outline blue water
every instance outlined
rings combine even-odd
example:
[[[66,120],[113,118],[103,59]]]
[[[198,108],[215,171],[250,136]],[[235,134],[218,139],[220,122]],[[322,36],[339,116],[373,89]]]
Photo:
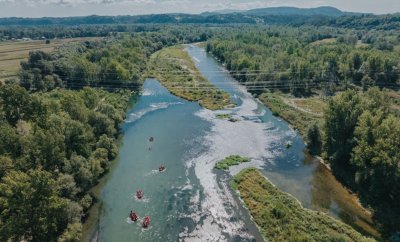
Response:
[[[128,112],[126,121],[123,127],[123,135],[119,156],[113,168],[104,180],[99,197],[100,210],[96,227],[89,230],[88,235],[94,241],[203,241],[202,233],[211,230],[210,234],[219,234],[223,229],[229,232],[229,224],[242,224],[241,228],[234,229],[234,234],[222,233],[226,241],[258,241],[262,240],[255,226],[237,200],[229,201],[229,196],[221,198],[230,217],[220,221],[216,217],[209,227],[201,227],[211,215],[206,207],[201,205],[210,200],[210,187],[204,188],[204,177],[199,180],[198,173],[206,168],[191,166],[188,161],[203,157],[214,150],[206,140],[214,130],[216,122],[201,117],[202,108],[196,103],[186,101],[170,94],[157,80],[149,79],[144,84],[142,94]],[[296,197],[305,207],[321,210],[348,223],[357,227],[364,215],[356,205],[349,202],[347,191],[316,161],[304,156],[305,145],[303,139],[289,127],[287,123],[272,115],[270,110],[254,99],[227,73],[223,73],[220,65],[201,48],[190,45],[187,49],[202,74],[216,86],[229,93],[232,99],[238,106],[245,105],[244,100],[256,102],[255,110],[249,110],[255,115],[243,115],[241,119],[265,126],[264,130],[253,139],[270,139],[268,146],[255,149],[256,153],[267,149],[268,156],[262,156],[258,166],[267,177],[280,188]],[[137,212],[141,220],[145,216],[150,216],[152,221],[149,229],[142,229],[139,223],[131,223],[128,218],[130,210]],[[135,199],[135,192],[138,188],[144,190],[144,200]],[[243,143],[230,150],[222,150],[228,154],[235,154]],[[210,186],[217,186],[218,194],[225,192],[221,187],[224,182],[220,182]],[[162,173],[157,172],[160,165],[165,165],[167,169]],[[289,150],[284,145],[291,141],[292,146]],[[149,141],[149,137],[155,137],[154,143]],[[216,171],[206,170],[206,175]],[[189,237],[195,233],[198,237]],[[243,135],[238,128],[238,135]]]

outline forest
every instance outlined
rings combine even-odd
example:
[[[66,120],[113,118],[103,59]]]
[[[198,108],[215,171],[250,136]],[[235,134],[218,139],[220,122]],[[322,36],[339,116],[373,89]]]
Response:
[[[1,179],[0,188],[0,237],[2,241],[23,239],[31,241],[55,241],[59,236],[61,241],[74,241],[78,238],[81,231],[81,221],[94,200],[88,191],[109,168],[111,162],[118,153],[117,143],[119,130],[121,123],[124,118],[130,95],[129,91],[110,92],[87,88],[77,91],[59,89],[43,93],[30,93],[20,85],[10,84],[0,86],[0,175]]]
[[[379,90],[383,88],[398,90],[400,86],[400,40],[397,32],[383,31],[372,32],[327,27],[317,30],[309,27],[291,28],[246,28],[228,31],[207,41],[207,51],[211,53],[223,63],[233,76],[254,93],[269,102],[271,95],[265,96],[265,92],[278,92],[289,93],[296,97],[322,96],[328,100],[328,105],[321,123],[316,124],[308,122],[309,130],[301,132],[307,135],[312,153],[321,154],[331,166],[334,173],[342,182],[359,194],[362,202],[373,209],[375,218],[382,226],[383,233],[387,235],[400,230],[399,212],[397,204],[400,198],[400,171],[399,167],[400,127],[400,115],[398,109],[392,108],[392,104],[397,101],[388,97],[387,93]],[[299,119],[310,120],[309,115],[296,114],[287,118],[302,122],[294,116],[300,115]]]
[[[344,92],[330,100],[325,113],[323,130],[325,134],[324,141],[324,155],[331,165],[334,173],[339,179],[359,193],[361,200],[372,207],[374,211],[374,215],[378,222],[382,224],[382,231],[387,235],[400,229],[399,210],[398,202],[400,198],[400,168],[399,164],[400,156],[400,114],[391,109],[389,97],[377,88],[372,88],[363,93],[350,90]]]
[[[95,200],[89,191],[107,171],[118,153],[118,140],[122,123],[131,98],[137,94],[147,74],[151,56],[162,49],[179,44],[205,42],[206,50],[217,58],[240,83],[256,96],[264,97],[268,93],[288,93],[296,97],[321,96],[328,103],[321,122],[310,125],[307,140],[314,154],[322,156],[329,164],[340,181],[360,195],[361,202],[373,211],[385,238],[400,230],[399,210],[400,188],[400,113],[390,105],[394,102],[382,89],[398,90],[400,86],[400,41],[398,16],[358,16],[322,17],[304,17],[303,23],[295,17],[281,16],[270,21],[283,20],[277,25],[256,25],[253,18],[235,14],[219,22],[221,15],[210,17],[186,16],[182,22],[212,23],[212,27],[187,25],[136,25],[103,23],[100,17],[92,17],[95,25],[63,26],[53,19],[48,20],[51,26],[0,27],[0,39],[24,38],[43,39],[98,36],[98,40],[66,44],[49,53],[38,51],[31,52],[27,61],[22,62],[19,77],[0,84],[0,241],[79,241],[83,222]],[[140,21],[173,22],[171,15],[141,17]],[[243,25],[224,24],[232,19],[247,23]],[[19,19],[9,19],[9,24],[18,24]],[[265,22],[272,16],[263,16]]]
[[[370,32],[339,29],[329,27],[316,29],[312,27],[290,28],[272,27],[270,28],[243,28],[239,30],[227,31],[220,36],[213,38],[207,42],[207,51],[216,56],[233,74],[236,78],[249,88],[256,89],[260,87],[289,91],[297,96],[310,95],[313,87],[323,88],[328,95],[343,87],[354,85],[366,88],[374,86],[398,88],[400,60],[398,51],[393,51],[395,46],[399,45],[400,40],[398,35],[394,32],[378,31],[372,34]]]
[[[28,61],[21,63],[21,69],[19,83],[28,90],[35,91],[48,91],[58,87],[79,88],[86,86],[96,86],[112,88],[117,88],[122,87],[134,89],[140,87],[142,79],[142,75],[148,67],[147,63],[151,54],[159,50],[164,47],[180,43],[187,43],[205,40],[207,37],[207,33],[196,30],[171,28],[165,31],[136,33],[128,34],[117,34],[114,36],[109,36],[96,41],[89,41],[62,46],[49,54],[42,51],[34,51],[30,53]]]
[[[118,142],[121,124],[125,118],[125,112],[131,100],[138,93],[150,54],[166,46],[193,41],[205,33],[195,30],[169,28],[165,33],[141,33],[125,34],[94,41],[88,41],[81,43],[70,43],[59,47],[49,54],[41,51],[34,51],[30,53],[28,61],[21,63],[20,77],[0,84],[0,240],[53,241],[80,241],[82,223],[87,215],[88,210],[95,202],[90,190],[107,171],[118,153]],[[126,90],[125,82],[130,84]]]

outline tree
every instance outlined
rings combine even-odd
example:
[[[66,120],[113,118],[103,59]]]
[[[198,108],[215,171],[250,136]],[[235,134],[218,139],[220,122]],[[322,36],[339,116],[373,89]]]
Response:
[[[116,140],[112,138],[110,138],[106,135],[102,135],[99,139],[100,140],[96,143],[96,147],[106,149],[108,152],[108,159],[111,160],[115,158],[117,156],[118,152],[118,148],[116,144]]]
[[[359,116],[363,113],[362,104],[362,100],[359,94],[355,91],[350,90],[339,95],[330,100],[324,116],[325,123],[324,128],[325,133],[324,148],[328,159],[335,173],[345,181],[348,183],[352,182],[353,171],[349,163],[352,150],[355,145],[354,136],[354,131],[358,121]]]
[[[67,208],[68,204],[66,200],[59,197],[55,183],[51,177],[50,173],[44,171],[36,170],[26,173],[15,171],[10,172],[1,180],[0,187],[0,206],[2,209],[0,216],[0,233],[1,239],[6,241],[10,239],[12,240],[47,241],[55,240],[60,230],[64,230],[67,226],[68,220]]]
[[[0,122],[0,154],[7,154],[12,157],[14,158],[18,157],[21,153],[21,149],[20,138],[17,133],[15,129],[13,129],[13,127],[7,123],[6,123],[1,124]]]
[[[129,72],[127,69],[126,70],[122,64],[117,61],[113,59],[111,59],[108,63],[105,70],[105,81],[111,82],[122,81],[130,81],[131,77]]]
[[[0,156],[0,179],[6,175],[9,172],[13,169],[13,163],[12,159],[6,156]]]
[[[1,101],[0,105],[2,108],[6,119],[10,124],[14,126],[18,120],[26,118],[28,111],[29,106],[30,108],[30,97],[25,89],[17,85],[4,85],[0,87],[0,101]]]
[[[69,224],[67,230],[62,234],[58,240],[60,242],[79,242],[82,235],[82,224],[80,223],[72,223],[74,224]]]
[[[386,116],[380,111],[375,114],[367,111],[360,117],[358,125],[355,131],[355,137],[357,141],[357,145],[353,150],[351,162],[356,168],[355,180],[362,197],[366,199],[376,209],[375,216],[385,225],[386,231],[399,231],[400,227],[400,219],[396,214],[400,214],[400,209],[397,204],[400,199],[400,119],[392,115]]]
[[[307,134],[308,148],[313,155],[318,155],[321,153],[322,149],[322,138],[320,132],[319,127],[317,123],[315,123],[309,127]]]

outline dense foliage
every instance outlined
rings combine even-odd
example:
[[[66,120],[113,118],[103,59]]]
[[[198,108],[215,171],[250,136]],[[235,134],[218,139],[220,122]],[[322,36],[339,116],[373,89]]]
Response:
[[[236,11],[231,13],[211,12],[207,12],[200,14],[159,14],[132,16],[97,16],[69,17],[53,18],[49,17],[39,18],[0,18],[0,26],[7,26],[4,28],[0,28],[0,39],[4,38],[6,39],[27,37],[32,38],[39,38],[43,36],[47,38],[100,36],[104,36],[111,32],[141,31],[149,26],[143,26],[143,25],[166,24],[201,24],[206,25],[249,24],[254,25],[259,24],[293,26],[328,26],[332,27],[374,30],[372,29],[393,30],[400,30],[400,19],[399,14],[378,15],[343,12],[337,9],[330,7],[322,7],[310,9],[304,9],[285,7],[279,8],[269,8],[255,9],[247,11]],[[41,31],[44,29],[39,26],[51,27],[52,31]],[[138,29],[130,25],[142,25]],[[88,31],[80,31],[85,28]]]
[[[374,88],[362,94],[354,91],[346,91],[331,100],[325,113],[325,145],[324,149],[334,172],[340,179],[359,193],[362,200],[373,207],[375,218],[383,225],[384,232],[393,232],[400,231],[399,207],[400,195],[400,117],[393,114],[389,106],[390,102],[384,93]]]
[[[399,212],[397,203],[400,199],[400,162],[399,155],[400,119],[390,106],[392,102],[385,93],[376,88],[371,89],[363,93],[359,90],[366,90],[371,86],[399,88],[400,53],[398,33],[390,31],[379,31],[367,32],[363,30],[355,30],[332,28],[301,27],[297,29],[291,28],[260,27],[254,28],[249,27],[236,30],[228,30],[210,39],[207,44],[207,50],[217,57],[235,77],[247,87],[249,91],[260,94],[260,100],[267,104],[273,112],[286,119],[304,135],[308,143],[309,150],[314,154],[324,153],[337,177],[348,186],[359,193],[362,201],[374,210],[374,217],[382,227],[385,236],[400,230]],[[324,124],[321,131],[321,118],[311,113],[301,112],[296,108],[287,104],[279,93],[275,94],[270,91],[280,90],[291,93],[295,96],[307,96],[317,93],[325,97],[347,89],[352,89],[341,94],[330,101],[324,117]],[[367,23],[371,17],[355,17],[350,19]]]
[[[20,79],[0,86],[0,241],[80,241],[83,220],[94,199],[89,191],[110,167],[111,162],[118,154],[117,141],[120,129],[131,94],[131,90],[121,89],[125,85],[136,90],[141,84],[151,54],[165,46],[192,41],[204,40],[208,34],[200,29],[180,28],[171,27],[157,33],[149,32],[126,34],[119,34],[95,41],[68,44],[58,48],[50,54],[40,51],[31,52],[28,61],[21,63]],[[102,87],[102,89],[93,89],[85,86]]]
[[[344,16],[337,18],[318,17],[268,16],[254,18],[243,15],[185,16],[179,21],[176,15],[143,16],[136,21],[166,23],[175,21],[224,23],[245,20],[253,24],[277,20],[277,24],[290,23],[295,25],[307,22],[309,26],[297,28],[243,25],[234,27],[146,26],[109,25],[33,27],[0,27],[0,39],[29,37],[34,38],[59,38],[83,36],[106,36],[100,40],[61,46],[50,54],[39,51],[30,53],[28,61],[23,63],[18,85],[8,84],[0,87],[0,240],[56,241],[75,241],[79,239],[82,219],[93,200],[88,191],[107,170],[117,153],[116,141],[129,96],[127,92],[110,92],[87,88],[83,86],[102,87],[114,91],[121,87],[138,88],[149,64],[156,70],[164,70],[160,79],[173,92],[190,100],[208,100],[203,105],[214,109],[224,107],[229,101],[226,94],[212,87],[195,72],[192,61],[184,67],[176,58],[189,60],[180,50],[172,48],[159,52],[164,47],[182,43],[208,41],[207,49],[225,64],[228,70],[251,91],[262,94],[260,99],[269,105],[274,113],[279,113],[305,135],[313,154],[325,153],[336,176],[360,194],[362,201],[374,208],[375,216],[387,232],[399,231],[400,172],[399,168],[400,120],[391,110],[386,96],[375,88],[367,92],[347,91],[331,100],[324,117],[325,123],[322,131],[314,122],[319,122],[320,117],[300,114],[296,108],[291,108],[276,94],[265,90],[280,90],[304,97],[318,91],[326,96],[347,88],[364,89],[374,85],[395,88],[399,86],[400,52],[400,38],[397,31],[399,20],[397,15],[383,16]],[[256,213],[258,224],[275,223],[282,227],[294,221],[287,219],[293,208],[300,210],[291,200],[288,206],[273,204],[269,213]],[[289,228],[291,239],[323,239],[327,237],[341,240],[343,236],[328,228],[328,232],[311,235],[303,232],[296,234],[297,226],[307,232],[308,226],[293,225]],[[108,24],[117,19],[129,22],[131,18],[122,16],[117,18],[92,16],[84,18],[70,18],[71,25],[78,21]],[[301,211],[297,216],[311,222],[310,227],[317,226],[315,221],[326,222],[325,218],[319,218]],[[250,182],[260,182],[257,192],[267,191],[271,188],[262,179]],[[264,197],[248,191],[248,195],[260,204],[265,203]],[[177,70],[184,75],[171,74],[170,70]],[[58,19],[41,19],[51,24]],[[282,231],[275,231],[274,236],[282,236]],[[8,19],[11,23],[26,20]],[[136,32],[124,35],[116,32]],[[200,83],[205,89],[196,89]],[[237,158],[229,159],[236,164]],[[355,239],[359,236],[349,232]],[[67,90],[62,87],[79,90]]]
[[[249,169],[241,172],[235,176],[232,182],[232,187],[239,191],[240,195],[260,229],[262,235],[269,241],[366,241],[375,241],[372,239],[364,237],[349,226],[342,223],[322,213],[304,209],[296,199],[287,194],[282,192],[265,179],[259,171],[255,169]]]
[[[37,91],[47,91],[59,87],[80,88],[84,86],[98,86],[113,89],[113,88],[126,87],[137,88],[140,84],[144,70],[146,70],[149,58],[151,54],[165,46],[193,41],[205,40],[208,36],[208,32],[201,32],[201,30],[191,30],[188,28],[170,28],[157,33],[149,32],[126,34],[119,34],[94,41],[88,41],[81,43],[70,44],[59,47],[50,54],[40,51],[30,52],[28,61],[21,63],[22,69],[20,73],[20,84],[28,90]]]
[[[393,51],[395,46],[399,45],[399,39],[395,32],[379,32],[372,34],[367,32],[328,28],[317,29],[313,27],[289,28],[240,28],[236,30],[228,31],[209,40],[207,46],[207,50],[216,56],[236,78],[245,84],[249,90],[278,89],[289,91],[296,95],[309,95],[314,87],[323,88],[327,95],[338,89],[351,85],[365,86],[376,85],[393,87],[399,83],[400,56],[399,48]]]
[[[125,114],[129,99],[129,92],[118,92],[114,93],[86,88],[80,91],[54,90],[44,94],[30,94],[22,87],[15,85],[2,85],[0,91],[0,240],[5,241],[9,239],[16,241],[23,239],[34,241],[54,241],[62,233],[64,238],[77,233],[81,230],[80,222],[86,211],[92,204],[92,198],[87,191],[94,185],[102,174],[109,169],[110,163],[116,156],[118,151],[117,146],[118,131]],[[71,240],[64,241],[75,241],[80,238],[73,235]]]

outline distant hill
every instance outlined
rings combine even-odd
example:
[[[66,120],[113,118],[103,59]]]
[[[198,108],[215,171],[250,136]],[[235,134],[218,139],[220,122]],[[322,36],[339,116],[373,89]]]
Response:
[[[319,15],[337,17],[341,16],[346,15],[346,13],[336,8],[332,7],[327,7],[307,8],[285,7],[273,7],[271,8],[264,8],[249,10],[245,12],[246,14],[259,16],[274,15],[297,15],[310,16]]]
[[[210,12],[205,12],[200,15],[206,16],[225,14],[243,14],[255,16],[288,16],[292,15],[301,16],[321,16],[338,17],[346,15],[361,15],[361,13],[344,12],[336,8],[328,6],[322,6],[324,7],[310,8],[283,7],[260,8],[248,10],[242,11],[244,10],[229,10],[229,9]]]
[[[199,15],[205,16],[218,15],[224,14],[228,14],[241,13],[246,12],[242,10],[226,9],[223,9],[225,10],[220,10],[208,12],[204,12]]]
[[[0,18],[0,26],[37,26],[60,25],[66,26],[85,25],[97,25],[120,24],[122,25],[127,24],[185,24],[189,23],[192,24],[229,24],[242,23],[255,24],[256,20],[252,17],[241,15],[214,15],[206,16],[190,14],[154,14],[150,15],[124,16],[97,16],[97,15],[78,17],[57,17],[29,18],[18,18],[14,17],[10,18]]]
[[[124,25],[167,24],[193,24],[216,25],[255,24],[286,25],[295,26],[311,25],[312,26],[327,26],[360,29],[375,29],[400,30],[400,19],[399,14],[376,15],[344,12],[338,9],[331,7],[308,8],[280,7],[270,8],[254,9],[246,11],[232,10],[223,10],[215,12],[208,12],[201,14],[163,14],[141,15],[131,16],[127,15],[123,16],[103,16],[91,15],[93,16],[51,18],[47,17],[41,18],[0,18],[0,26],[24,26],[28,27],[49,26],[64,26],[75,27],[81,25],[120,25],[125,29]]]

